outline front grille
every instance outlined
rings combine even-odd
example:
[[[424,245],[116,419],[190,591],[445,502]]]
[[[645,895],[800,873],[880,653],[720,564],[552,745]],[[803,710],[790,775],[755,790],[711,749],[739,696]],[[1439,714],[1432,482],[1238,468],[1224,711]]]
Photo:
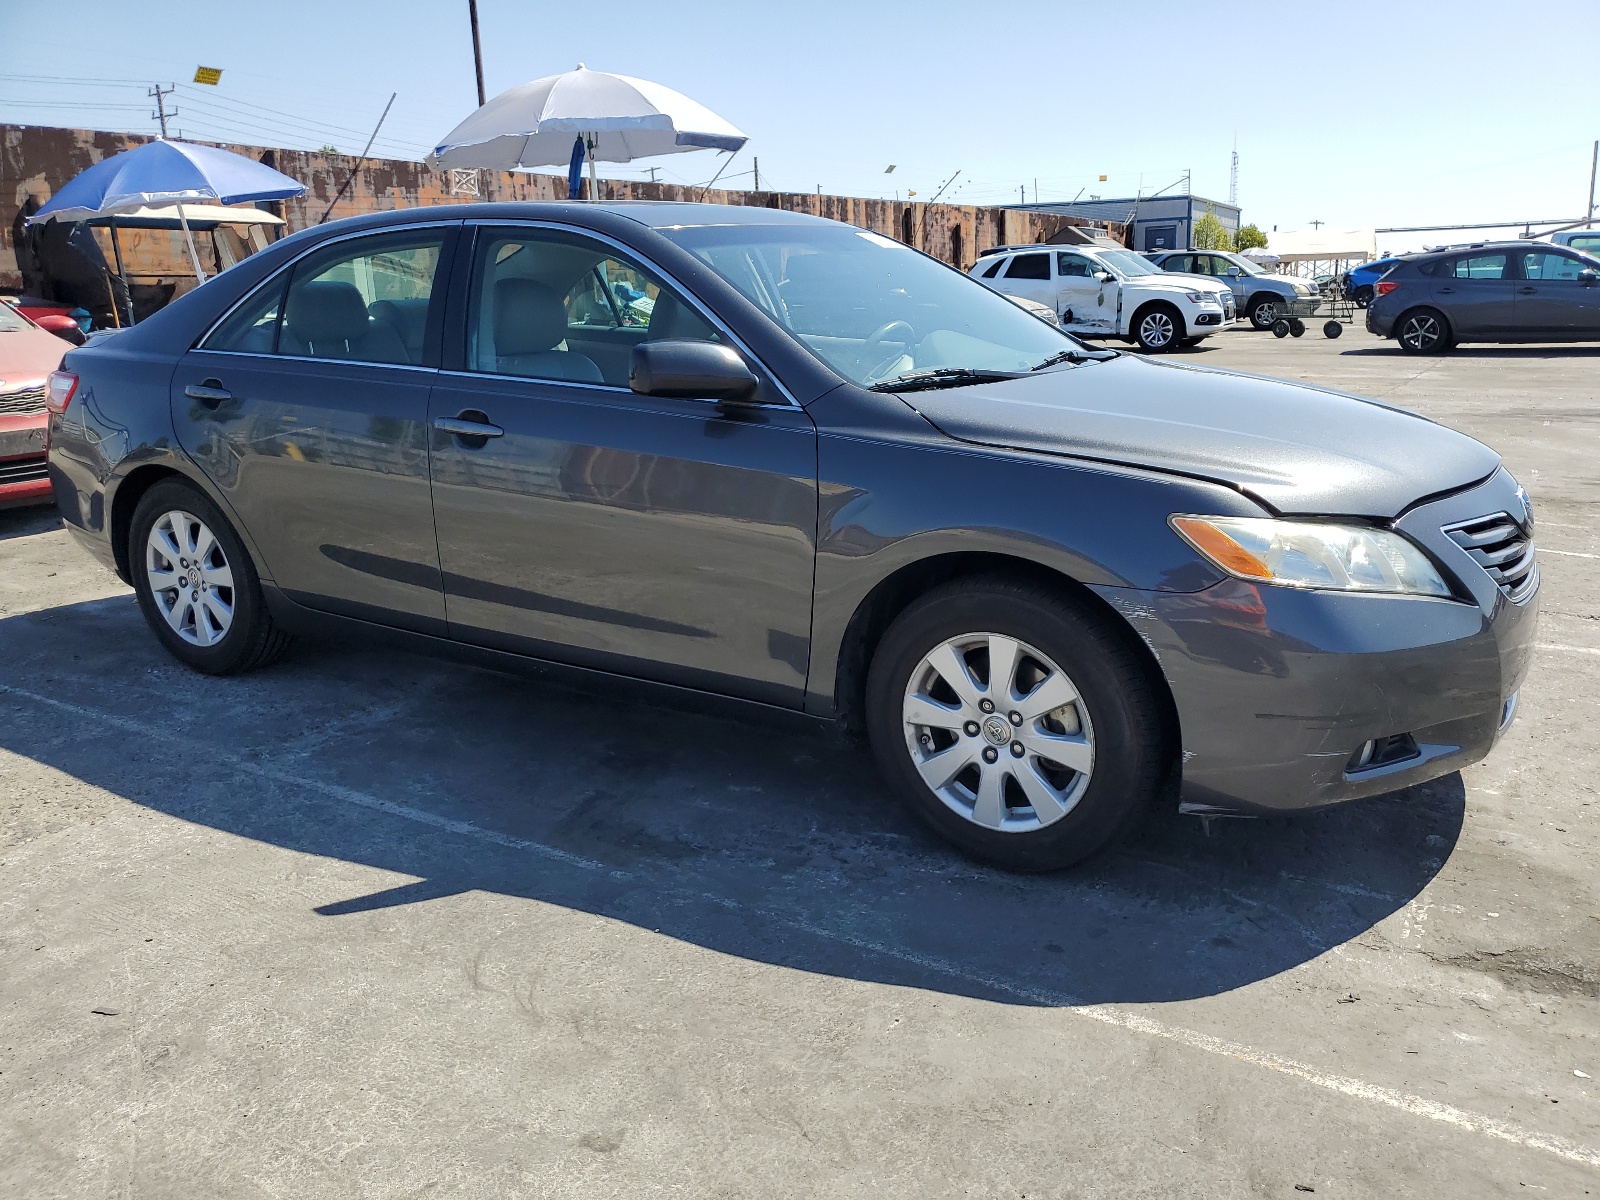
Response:
[[[1444,529],[1445,533],[1469,554],[1512,601],[1519,603],[1528,598],[1537,587],[1538,577],[1535,549],[1531,535],[1506,513],[1498,513]]]
[[[42,457],[0,461],[0,486],[29,482],[48,478],[48,466],[46,458]]]
[[[15,390],[0,393],[0,414],[7,415],[39,413],[45,411],[46,388],[42,385],[34,388]]]

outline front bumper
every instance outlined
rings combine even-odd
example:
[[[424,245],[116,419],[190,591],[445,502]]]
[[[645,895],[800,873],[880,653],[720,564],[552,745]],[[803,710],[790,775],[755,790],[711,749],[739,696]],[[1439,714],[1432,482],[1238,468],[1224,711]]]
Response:
[[[45,413],[33,414],[0,414],[0,508],[39,503],[49,500],[52,491],[45,460],[46,446]]]
[[[1509,600],[1441,528],[1496,512],[1521,513],[1514,485],[1502,471],[1484,485],[1414,510],[1396,524],[1423,546],[1461,584],[1460,600],[1306,591],[1230,580],[1197,593],[1132,592],[1112,587],[1098,590],[1125,615],[1155,653],[1173,694],[1181,729],[1183,800],[1205,811],[1266,813],[1311,809],[1391,791],[1444,775],[1484,758],[1508,724],[1533,651],[1539,591],[1517,604]],[[1415,740],[1415,753],[1375,767],[1354,767],[1365,743],[1402,735]]]

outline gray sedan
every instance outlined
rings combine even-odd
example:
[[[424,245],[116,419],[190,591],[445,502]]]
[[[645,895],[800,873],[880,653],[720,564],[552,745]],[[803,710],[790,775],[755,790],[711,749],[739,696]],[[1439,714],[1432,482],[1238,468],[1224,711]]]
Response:
[[[375,638],[608,688],[643,688],[666,704],[732,703],[866,734],[889,793],[966,852],[1016,869],[1054,869],[1101,849],[1158,801],[1200,812],[1292,812],[1373,795],[1449,773],[1486,755],[1510,720],[1532,645],[1539,586],[1528,500],[1488,447],[1409,413],[1359,398],[1089,347],[945,265],[874,232],[764,208],[634,204],[484,205],[379,214],[305,230],[224,273],[139,325],[71,352],[49,385],[51,480],[68,529],[133,587],[154,635],[184,665],[220,676],[268,665],[300,634]],[[555,731],[574,738],[627,736],[620,727]]]

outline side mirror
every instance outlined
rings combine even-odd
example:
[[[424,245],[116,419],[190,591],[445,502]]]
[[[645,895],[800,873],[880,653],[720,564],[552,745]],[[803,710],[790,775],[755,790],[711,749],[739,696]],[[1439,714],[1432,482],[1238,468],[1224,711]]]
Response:
[[[56,313],[41,315],[33,322],[39,327],[76,345],[84,344],[85,339],[76,321],[68,315]]]
[[[1102,283],[1108,283],[1115,281],[1115,276],[1109,272],[1102,271],[1096,273],[1095,278]]]
[[[730,347],[707,341],[670,339],[637,344],[632,352],[629,383],[632,391],[642,395],[716,400],[724,404],[745,405],[754,404],[758,381],[737,352]]]
[[[1229,278],[1237,278],[1243,275],[1242,270],[1237,266],[1228,266],[1226,273]]]
[[[1578,278],[1582,286],[1589,287],[1593,287],[1600,283],[1600,276],[1594,269],[1584,269],[1578,273]]]

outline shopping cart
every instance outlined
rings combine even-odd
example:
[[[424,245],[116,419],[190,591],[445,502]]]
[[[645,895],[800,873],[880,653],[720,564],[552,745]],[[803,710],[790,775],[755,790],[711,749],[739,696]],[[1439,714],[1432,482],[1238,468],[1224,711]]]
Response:
[[[1277,338],[1304,336],[1307,330],[1306,319],[1320,314],[1327,318],[1322,327],[1325,337],[1335,339],[1342,335],[1345,325],[1352,324],[1355,317],[1356,307],[1341,281],[1336,278],[1327,284],[1318,298],[1297,298],[1287,303],[1287,312],[1274,323],[1271,330]]]

